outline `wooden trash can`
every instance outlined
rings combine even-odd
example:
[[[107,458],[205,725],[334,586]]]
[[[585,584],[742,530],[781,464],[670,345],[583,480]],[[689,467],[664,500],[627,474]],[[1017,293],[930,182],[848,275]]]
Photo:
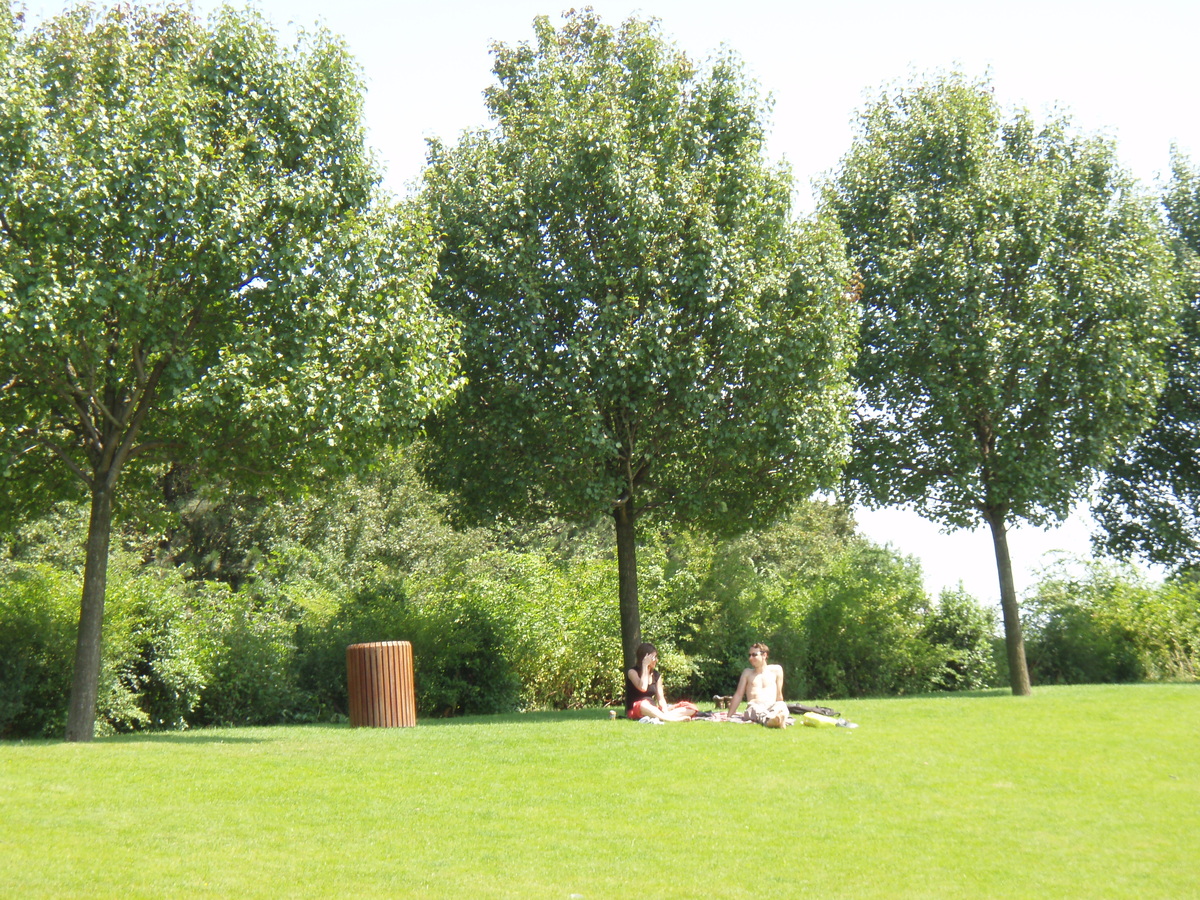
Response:
[[[353,727],[402,727],[415,726],[416,722],[412,646],[408,641],[386,641],[348,645],[346,652],[350,722]]]

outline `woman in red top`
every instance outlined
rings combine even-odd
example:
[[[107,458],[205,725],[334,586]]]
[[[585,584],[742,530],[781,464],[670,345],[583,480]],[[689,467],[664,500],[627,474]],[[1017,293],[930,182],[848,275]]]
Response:
[[[638,646],[635,667],[627,670],[625,686],[626,714],[630,719],[640,719],[647,716],[664,721],[685,721],[695,716],[697,709],[694,704],[684,701],[673,705],[666,703],[659,673],[657,669],[658,654],[653,644],[643,643]]]

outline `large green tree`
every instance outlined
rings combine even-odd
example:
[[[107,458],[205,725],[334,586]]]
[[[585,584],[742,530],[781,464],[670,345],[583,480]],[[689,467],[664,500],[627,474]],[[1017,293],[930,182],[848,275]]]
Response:
[[[623,649],[629,664],[640,637],[635,525],[646,513],[671,515],[722,531],[747,527],[835,479],[847,446],[848,376],[856,317],[841,236],[829,221],[796,225],[790,215],[790,178],[764,160],[761,104],[733,58],[721,58],[702,73],[662,36],[655,22],[631,20],[614,30],[586,12],[568,15],[561,30],[539,17],[535,42],[494,48],[496,84],[486,93],[495,128],[464,136],[454,149],[432,145],[426,193],[443,244],[434,291],[436,299],[463,322],[466,389],[429,426],[437,447],[429,468],[439,486],[455,488],[476,519],[495,515],[592,521],[609,514],[615,523]]]
[[[951,528],[990,527],[996,557],[1013,692],[1030,692],[1007,538],[1009,525],[1020,520],[1038,527],[1064,518],[1110,459],[1147,425],[1164,380],[1164,356],[1173,331],[1174,301],[1169,259],[1153,204],[1117,165],[1110,142],[1074,133],[1064,120],[1037,126],[1026,111],[1003,112],[987,83],[952,74],[886,92],[863,113],[855,142],[827,189],[824,202],[841,222],[863,282],[862,348],[855,371],[860,390],[851,480],[868,504],[911,504],[922,514]]]
[[[374,202],[377,176],[364,145],[358,72],[340,42],[320,31],[285,49],[257,14],[221,11],[206,25],[184,7],[74,8],[28,33],[6,2],[0,14],[0,513],[10,522],[61,496],[85,492],[92,504],[67,738],[86,741],[93,733],[109,542],[119,484],[131,489],[173,460],[235,478],[312,479],[325,461],[350,458],[387,430],[417,423],[452,388],[452,326],[426,304],[434,260],[426,223],[411,211]]]
[[[1180,333],[1170,348],[1168,382],[1159,400],[1155,422],[1130,451],[1120,456],[1109,469],[1095,512],[1103,531],[1097,542],[1107,550],[1123,555],[1136,554],[1174,571],[1200,571],[1200,172],[1181,154],[1173,157],[1173,175],[1164,199],[1173,234],[1178,283],[1184,297]]]

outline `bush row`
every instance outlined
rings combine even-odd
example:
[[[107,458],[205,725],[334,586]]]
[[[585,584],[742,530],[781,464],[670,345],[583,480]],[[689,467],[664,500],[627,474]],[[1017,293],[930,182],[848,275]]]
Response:
[[[1195,680],[1200,672],[1200,581],[1186,577],[1155,584],[1131,566],[1095,561],[1061,563],[1046,571],[1023,605],[1022,618],[1031,677],[1037,683],[1083,683],[1155,680]]]
[[[615,563],[586,540],[587,549],[493,547],[446,565],[402,572],[380,568],[344,594],[291,561],[234,590],[228,583],[187,579],[184,568],[152,562],[131,549],[114,549],[110,566],[100,710],[101,730],[116,731],[333,719],[346,714],[345,647],[354,642],[401,639],[413,642],[420,716],[607,704],[620,699],[622,682]],[[960,593],[929,605],[915,564],[857,538],[817,541],[827,526],[812,519],[830,513],[815,507],[771,532],[722,543],[689,533],[655,533],[640,551],[643,636],[659,644],[670,695],[701,698],[733,690],[750,641],[765,640],[788,674],[788,696],[799,699],[981,687],[993,674],[988,644],[995,626],[989,613]],[[35,561],[6,561],[0,569],[0,735],[59,735],[64,724],[78,610],[79,575],[50,554]]]
[[[103,731],[336,719],[347,714],[345,647],[351,643],[398,639],[413,642],[420,716],[599,705],[620,700],[622,677],[611,524],[580,530],[550,523],[530,528],[462,531],[449,527],[438,501],[398,464],[371,481],[352,482],[326,496],[283,504],[194,502],[183,519],[189,527],[182,554],[171,539],[123,532],[111,556],[99,717]],[[785,671],[788,698],[813,700],[986,687],[1006,679],[994,613],[959,590],[928,599],[917,563],[861,538],[843,507],[813,502],[771,529],[723,541],[688,531],[646,530],[638,553],[643,636],[659,645],[668,696],[700,699],[733,691],[750,642],[764,640]],[[1200,586],[1191,581],[1150,584],[1127,568],[1093,565],[1049,571],[1024,602],[1028,658],[1035,683],[1195,678],[1200,659]],[[65,722],[81,581],[76,565],[85,511],[65,506],[56,517],[31,524],[10,540],[0,564],[0,736],[59,735]]]

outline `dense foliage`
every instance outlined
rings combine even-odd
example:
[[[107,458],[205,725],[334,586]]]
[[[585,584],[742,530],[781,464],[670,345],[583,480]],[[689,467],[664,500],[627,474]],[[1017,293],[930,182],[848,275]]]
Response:
[[[1110,467],[1095,511],[1104,532],[1099,542],[1106,550],[1123,556],[1136,555],[1177,572],[1200,571],[1200,170],[1178,152],[1173,159],[1173,175],[1164,200],[1172,232],[1178,287],[1185,301],[1180,320],[1180,332],[1170,348],[1167,383],[1158,403],[1154,425]]]
[[[1029,685],[1007,540],[1008,527],[1019,520],[1038,526],[1062,520],[1116,453],[1126,448],[1149,423],[1165,377],[1166,350],[1174,333],[1175,297],[1169,255],[1153,203],[1118,165],[1110,141],[1075,133],[1064,120],[1037,125],[1027,112],[1002,110],[989,85],[950,74],[887,91],[862,115],[858,136],[826,192],[825,204],[839,218],[863,281],[862,351],[853,373],[860,393],[850,481],[866,503],[907,505],[951,528],[988,524],[994,542],[1013,692],[1028,693]]]
[[[128,730],[339,719],[347,713],[345,649],[349,643],[400,638],[414,643],[419,716],[590,706],[620,700],[622,661],[616,611],[609,600],[615,578],[605,522],[584,530],[559,523],[458,531],[448,526],[445,501],[422,486],[409,459],[397,459],[369,478],[348,478],[332,491],[303,498],[238,502],[243,511],[223,541],[242,562],[237,590],[215,578],[201,546],[182,552],[185,538],[123,531],[116,546],[98,709],[102,730]],[[995,614],[961,591],[946,591],[935,604],[923,591],[917,564],[861,538],[843,507],[809,502],[772,528],[721,541],[693,531],[650,531],[642,547],[646,636],[660,645],[668,695],[700,699],[731,692],[751,641],[764,639],[785,669],[788,698],[813,699],[986,688],[1003,676],[1003,656],[994,657]],[[1200,586],[1186,579],[1157,585],[1120,566],[1089,564],[1053,569],[1032,589],[1023,606],[1034,683],[1196,679],[1200,666]],[[86,526],[86,508],[69,504],[11,535],[0,557],[0,736],[58,735],[64,723],[77,604],[78,535]]]
[[[1023,610],[1028,637],[1031,673],[1039,683],[1079,683],[1154,680],[1195,680],[1200,674],[1200,584],[1188,576],[1158,584],[1149,582],[1132,567],[1095,561],[1057,566],[1045,574],[1025,602]]]
[[[413,642],[420,716],[601,704],[621,697],[622,658],[616,610],[609,600],[615,579],[604,523],[586,530],[559,524],[455,531],[445,522],[445,502],[419,485],[409,462],[397,460],[371,478],[346,480],[337,490],[297,500],[259,500],[223,540],[242,563],[237,590],[214,578],[202,548],[183,549],[160,535],[123,532],[114,553],[112,588],[99,703],[101,727],[118,730],[327,719],[346,714],[345,647],[360,641],[401,639]],[[843,509],[807,503],[776,527],[722,542],[697,532],[651,531],[642,547],[646,636],[660,644],[669,694],[700,699],[731,691],[751,640],[766,640],[786,670],[789,698],[818,698],[979,687],[989,682],[991,630],[986,613],[966,597],[929,604],[915,564],[858,537]],[[0,735],[54,734],[63,725],[77,598],[77,536],[87,523],[84,508],[68,505],[14,534],[0,563]]]
[[[536,42],[495,47],[497,84],[486,93],[495,129],[466,135],[454,148],[432,145],[425,194],[443,242],[433,294],[462,323],[466,388],[430,425],[438,449],[428,469],[439,485],[458,492],[464,512],[477,522],[502,514],[533,522],[550,515],[587,524],[604,514],[615,524],[623,648],[628,663],[640,638],[635,525],[644,516],[700,524],[726,534],[761,522],[835,479],[847,447],[848,380],[857,310],[846,293],[850,277],[840,236],[832,222],[794,223],[790,212],[791,178],[765,160],[761,102],[735,60],[725,57],[700,71],[662,36],[655,22],[632,20],[613,30],[587,11],[568,14],[560,31],[542,17],[535,22]]]

